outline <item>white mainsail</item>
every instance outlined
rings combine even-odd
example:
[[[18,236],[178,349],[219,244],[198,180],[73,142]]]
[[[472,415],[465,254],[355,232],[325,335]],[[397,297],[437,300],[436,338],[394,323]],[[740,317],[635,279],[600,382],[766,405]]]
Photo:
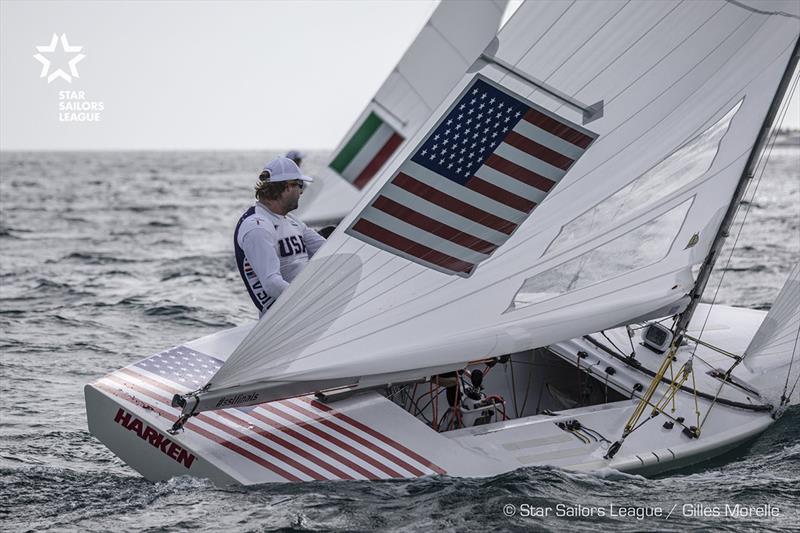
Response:
[[[393,70],[333,152],[324,175],[309,191],[296,214],[307,223],[312,224],[337,222],[346,216],[355,205],[368,184],[379,171],[429,117],[496,33],[508,0],[488,0],[464,2],[453,0],[443,0]]]
[[[757,387],[760,393],[776,405],[781,404],[781,395],[790,393],[800,374],[800,262],[793,269],[772,307],[744,353],[743,364],[757,376],[747,382]],[[800,392],[789,398],[789,404],[796,404],[800,399]]]
[[[198,410],[260,402],[346,383],[362,386],[422,377],[469,361],[544,345],[650,316],[673,314],[683,307],[694,282],[690,268],[704,259],[737,185],[800,34],[800,8],[796,2],[577,2],[526,2],[416,135],[382,172],[372,189],[226,362],[199,397]],[[424,163],[422,150],[432,150],[436,134],[455,143],[446,121],[461,125],[460,110],[478,109],[483,93],[512,108],[512,131],[484,144],[490,154],[466,181],[441,177],[448,161]],[[584,105],[602,101],[602,117],[583,123],[597,106]],[[673,154],[689,158],[684,168]]]

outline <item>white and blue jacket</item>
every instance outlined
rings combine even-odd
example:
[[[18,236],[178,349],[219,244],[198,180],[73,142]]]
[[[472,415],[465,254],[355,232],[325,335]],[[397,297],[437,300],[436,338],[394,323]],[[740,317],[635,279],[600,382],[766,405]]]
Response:
[[[283,216],[272,212],[260,203],[256,203],[239,218],[234,234],[234,245],[238,269],[253,302],[263,316],[283,291],[298,274],[313,255],[324,244],[325,239],[312,229],[290,215]]]

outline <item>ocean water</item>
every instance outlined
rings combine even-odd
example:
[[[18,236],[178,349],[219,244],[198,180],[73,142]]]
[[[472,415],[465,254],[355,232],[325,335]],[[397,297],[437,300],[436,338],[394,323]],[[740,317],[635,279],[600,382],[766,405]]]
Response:
[[[273,154],[242,152],[70,152],[61,153],[1,153],[0,166],[0,529],[11,531],[46,530],[240,531],[399,530],[414,531],[440,529],[459,531],[534,530],[798,531],[800,520],[800,409],[795,408],[749,446],[708,464],[651,479],[609,471],[584,475],[550,468],[529,468],[488,479],[429,478],[411,481],[332,483],[221,488],[189,477],[151,484],[125,465],[87,432],[82,388],[85,383],[161,349],[254,319],[255,313],[243,289],[232,257],[232,229],[240,213],[250,204],[252,187],[263,161]],[[706,295],[720,303],[768,309],[794,262],[800,258],[800,147],[776,147],[747,207],[747,220],[730,263],[724,252]],[[779,509],[776,517],[690,516],[695,504],[707,507],[766,505]],[[613,506],[676,509],[669,517],[580,516],[581,507]],[[325,153],[313,153],[305,165],[311,174],[320,172]],[[551,516],[539,518],[524,516],[526,507],[551,507]],[[505,516],[504,506],[515,505],[515,516]]]

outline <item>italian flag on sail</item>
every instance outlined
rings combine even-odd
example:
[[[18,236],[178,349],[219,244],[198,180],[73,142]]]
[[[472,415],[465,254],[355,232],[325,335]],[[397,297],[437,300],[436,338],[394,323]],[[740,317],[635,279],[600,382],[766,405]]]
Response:
[[[357,188],[362,189],[372,178],[403,142],[404,138],[374,113],[370,112],[353,134],[334,157],[329,166]]]

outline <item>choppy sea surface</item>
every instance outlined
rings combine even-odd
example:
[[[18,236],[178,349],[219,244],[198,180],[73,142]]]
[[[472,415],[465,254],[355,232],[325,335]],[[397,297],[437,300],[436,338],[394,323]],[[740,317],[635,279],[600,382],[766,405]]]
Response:
[[[254,319],[255,313],[241,285],[232,254],[232,230],[239,215],[250,203],[255,176],[270,153],[233,152],[1,153],[0,163],[0,529],[12,531],[45,530],[242,531],[307,530],[445,530],[461,531],[538,530],[797,531],[800,523],[800,410],[796,407],[750,445],[711,463],[656,478],[633,476],[611,471],[582,475],[551,468],[529,468],[488,479],[429,478],[411,481],[328,483],[222,488],[187,477],[153,484],[141,478],[87,432],[82,386],[105,374],[165,348]],[[776,147],[747,207],[747,221],[729,265],[725,251],[706,294],[710,299],[724,274],[716,299],[718,303],[768,309],[800,252],[800,147]],[[670,518],[585,517],[580,508],[614,506],[675,509]],[[724,517],[725,505],[777,507],[777,517]],[[312,153],[305,168],[313,175],[322,173],[325,153]],[[525,508],[551,507],[550,517],[525,517]],[[723,516],[699,516],[696,505],[723,510]],[[509,503],[518,509],[514,517],[503,514]]]

